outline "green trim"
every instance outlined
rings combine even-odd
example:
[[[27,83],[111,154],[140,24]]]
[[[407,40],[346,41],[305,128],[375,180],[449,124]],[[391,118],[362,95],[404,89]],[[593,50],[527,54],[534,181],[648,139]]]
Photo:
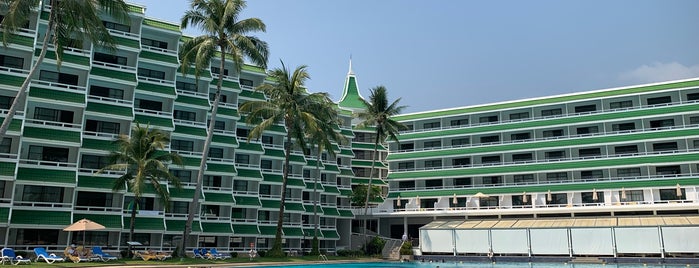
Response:
[[[322,234],[324,239],[331,240],[338,240],[341,238],[336,230],[321,230]]]
[[[175,129],[174,132],[180,134],[190,135],[194,136],[205,137],[207,136],[207,131],[205,128],[199,127],[195,127],[183,125],[175,125]]]
[[[61,170],[20,167],[17,170],[17,175],[16,179],[19,181],[29,181],[45,183],[61,183],[75,185],[77,177],[76,176],[76,171]],[[47,174],[52,174],[48,177]]]
[[[280,159],[285,159],[285,154],[284,150],[280,149],[268,148],[264,148],[264,156],[267,157],[275,158]]]
[[[262,208],[271,209],[279,209],[281,205],[281,201],[279,200],[261,199]],[[285,207],[286,209],[286,206]]]
[[[350,197],[354,194],[353,193],[351,189],[339,189],[340,193],[341,196],[346,197]],[[373,181],[372,182],[373,184]]]
[[[186,95],[178,95],[175,101],[178,103],[183,104],[187,104],[197,106],[200,108],[207,109],[207,110],[210,108],[209,101],[206,99],[188,96]]]
[[[74,213],[72,222],[76,222],[82,219],[87,219],[98,223],[110,229],[122,229],[122,216],[120,215],[94,214],[96,213],[85,214],[79,213]]]
[[[137,90],[140,90],[153,93],[170,96],[175,97],[176,95],[176,90],[174,86],[168,86],[160,85],[149,83],[143,83],[139,82],[136,87]],[[208,106],[208,101],[207,103],[207,108]]]
[[[72,63],[85,66],[88,67],[90,66],[90,58],[88,57],[71,54],[67,53],[63,53],[61,60],[63,62]],[[45,59],[56,60],[57,60],[56,56],[56,52],[54,51],[47,50],[46,52]],[[35,52],[34,54],[37,58],[40,54],[42,49],[35,49]]]
[[[267,183],[272,183],[281,185],[283,182],[283,177],[281,174],[269,173],[263,173],[263,181]]]
[[[93,66],[90,71],[90,75],[105,77],[115,79],[121,80],[134,83],[137,81],[136,76],[136,74],[132,73],[125,72],[117,70],[107,69],[102,68]]]
[[[205,192],[205,197],[204,201],[207,202],[224,203],[232,205],[237,202],[236,201],[233,196],[229,193],[221,193]]]
[[[133,48],[141,50],[140,49],[140,42],[136,40],[131,39],[112,35],[112,39],[114,40],[116,44],[125,46]]]
[[[109,190],[113,189],[114,184],[117,178],[112,178],[98,175],[94,176],[90,176],[78,175],[78,181],[77,186],[81,188],[93,188]]]
[[[145,14],[145,8],[140,6],[127,4],[129,12],[131,12],[141,14]]]
[[[224,116],[228,116],[232,117],[239,118],[239,114],[237,109],[224,107],[219,106],[218,111],[217,111],[219,115]]]
[[[233,175],[237,173],[238,172],[234,164],[233,163],[229,163],[225,164],[226,163],[217,162],[207,161],[207,170],[208,172],[212,172],[227,173],[227,175]]]
[[[28,138],[43,139],[43,140],[60,141],[74,143],[81,143],[81,133],[79,132],[39,127],[33,127],[25,126],[24,129],[23,136]]]
[[[283,231],[284,237],[288,237],[286,238],[293,237],[303,237],[304,235],[302,228],[288,227],[282,227]]]
[[[261,67],[248,64],[244,64],[241,68],[242,70],[252,72],[261,74],[266,75],[266,73],[265,69]]]
[[[232,136],[220,135],[214,133],[212,140],[212,143],[216,143],[228,145],[233,147],[237,147],[239,145],[236,137]]]
[[[28,94],[31,97],[45,99],[55,101],[69,102],[79,104],[85,104],[86,102],[85,94],[83,93],[65,92],[67,91],[54,90],[43,88],[30,87],[30,90]]]
[[[342,168],[341,166],[339,176],[352,177],[355,175],[352,170],[353,169],[347,168]]]
[[[236,206],[249,206],[260,207],[261,203],[259,197],[249,196],[241,196],[239,195],[235,197],[236,201]]]
[[[678,162],[695,162],[699,157],[699,153],[688,153],[684,154],[666,154],[645,156],[629,157],[620,157],[601,159],[555,162],[545,162],[533,164],[519,164],[495,166],[464,168],[454,168],[439,170],[429,170],[402,172],[393,172],[388,175],[388,179],[428,178],[439,177],[455,177],[479,175],[515,173],[540,172],[559,170],[571,170],[589,168],[597,168],[595,169],[610,168],[616,166],[634,166],[671,163]]]
[[[193,66],[189,66],[191,67],[187,68],[187,73],[185,74],[182,73],[182,68],[180,67],[182,66],[178,67],[176,72],[178,76],[183,77],[187,77],[191,75],[191,76],[196,78],[196,68]],[[202,69],[199,74],[199,78],[210,78],[212,77],[209,69],[208,68],[206,69]]]
[[[147,18],[143,20],[143,25],[144,25],[165,30],[172,31],[180,33],[181,31],[179,25],[162,21],[158,21],[153,19]]]
[[[186,224],[186,220],[165,220],[166,227],[167,227],[166,231],[173,232],[183,232]],[[194,232],[198,233],[202,232],[201,226],[199,221],[194,220],[192,223],[192,232]]]
[[[168,190],[169,190],[170,198],[178,198],[187,199],[191,200],[193,198],[195,190],[190,188],[181,188],[179,189],[170,187]]]
[[[336,186],[324,185],[324,192],[327,194],[334,194],[339,195],[340,193],[340,192]]]
[[[289,201],[285,202],[285,212],[291,212],[296,211],[305,212],[305,209],[302,203],[298,203],[288,202]]]
[[[158,53],[146,50],[142,50],[139,54],[139,59],[146,59],[163,62],[164,63],[175,65],[179,64],[178,58],[174,55],[168,55],[160,53]]]
[[[266,100],[264,95],[262,92],[249,90],[244,89],[239,93],[239,97],[251,99],[262,100],[262,101]]]
[[[638,94],[671,89],[699,86],[699,80],[691,80],[691,81],[668,83],[646,86],[636,86],[618,89],[596,91],[583,93],[572,95],[561,95],[544,98],[504,103],[498,103],[490,105],[479,106],[475,106],[460,108],[401,115],[393,117],[394,120],[403,121],[442,117],[506,109],[518,108],[532,106],[538,106],[546,104],[556,104],[589,99],[597,99],[622,95]]]
[[[260,234],[260,235],[265,236],[275,236],[276,234],[276,226],[259,226]]]
[[[353,142],[351,147],[353,148],[351,149],[357,149],[372,150],[372,152],[375,148],[374,144],[372,143],[361,143]],[[382,144],[378,144],[378,151],[386,151],[386,149]]]
[[[352,160],[351,162],[353,167],[371,167],[373,162],[375,168],[386,168],[386,165],[379,161],[376,161],[374,162],[370,160]]]
[[[109,104],[92,102],[88,102],[86,107],[86,111],[90,112],[127,117],[133,118],[134,114],[133,113],[133,107],[127,107]]]
[[[92,139],[84,136],[81,148],[96,150],[109,151],[115,151],[118,149],[118,145],[110,140],[106,140]]]
[[[10,224],[19,224],[41,226],[61,226],[61,228],[65,227],[71,224],[71,213],[67,211],[42,210],[40,209],[25,210],[19,209],[12,209]],[[40,217],[40,220],[37,218]]]
[[[304,208],[307,213],[313,213],[313,205],[304,205]],[[316,205],[316,213],[319,215],[323,215],[323,211],[321,206],[320,205]]]
[[[287,186],[290,187],[297,188],[301,188],[305,189],[306,185],[303,179],[299,178],[295,178],[289,177],[287,180]]]
[[[208,222],[201,222],[202,229],[203,233],[207,233],[226,234],[233,234],[233,230],[230,223]]]
[[[222,89],[233,89],[236,91],[241,90],[240,86],[238,82],[229,81],[224,79],[222,82]],[[214,78],[210,83],[212,85],[218,86],[218,79]]]
[[[170,129],[174,129],[174,124],[172,118],[165,118],[146,115],[140,114],[135,114],[134,117],[134,121],[143,125],[150,125],[156,127],[162,127]]]
[[[351,210],[345,209],[338,209],[339,212],[341,217],[350,218],[354,218],[354,215]]]
[[[250,142],[246,141],[247,142],[243,142],[239,143],[238,150],[253,153],[259,154],[264,153],[264,150],[261,144],[259,143]]]
[[[0,74],[0,84],[7,85],[15,87],[21,87],[25,79],[19,76],[10,75],[6,74]],[[1,39],[1,34],[0,37]]]
[[[348,75],[343,92],[342,96],[338,104],[341,108],[359,109],[363,110],[367,108],[361,100],[362,98],[359,93],[359,92],[355,75]]]
[[[300,154],[293,154],[293,152],[290,156],[290,163],[305,165],[307,164],[307,162],[304,156]]]
[[[339,174],[340,172],[340,171],[337,165],[335,164],[328,163],[324,163],[324,171],[328,172],[335,173]]]
[[[33,47],[34,45],[34,38],[16,34],[10,34],[10,36],[7,41],[7,42],[11,44],[15,44],[28,47]],[[0,40],[4,39],[4,34],[0,32]]]
[[[260,234],[260,230],[259,230],[257,225],[236,224],[232,224],[233,231],[235,235],[258,235]]]
[[[262,180],[263,178],[262,174],[259,169],[251,169],[242,167],[238,167],[237,171],[238,169],[237,177],[244,178],[253,179],[257,179]]]
[[[324,215],[327,216],[340,216],[340,214],[337,208],[331,207],[323,207]]]
[[[136,217],[135,222],[135,229],[140,230],[148,230],[161,231],[165,231],[164,218],[154,218],[140,217]],[[131,226],[130,221],[130,214],[128,215],[124,215],[123,219],[123,223],[124,229],[129,230]]]
[[[352,184],[354,185],[363,184],[365,185],[369,183],[369,179],[367,178],[362,178],[356,177],[358,178],[352,178]],[[386,186],[387,184],[383,180],[375,178],[373,178],[372,181],[372,185],[379,186]]]
[[[349,157],[353,157],[355,156],[352,150],[350,149],[341,149],[340,153],[338,154],[341,156]]]

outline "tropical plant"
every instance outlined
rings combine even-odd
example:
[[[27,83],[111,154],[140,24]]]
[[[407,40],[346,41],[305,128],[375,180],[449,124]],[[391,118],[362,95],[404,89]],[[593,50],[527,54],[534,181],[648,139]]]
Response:
[[[327,118],[318,118],[318,128],[314,129],[308,129],[307,137],[309,145],[310,145],[316,149],[315,155],[316,159],[316,176],[314,181],[313,194],[313,208],[314,230],[313,240],[310,255],[316,256],[320,254],[318,243],[318,236],[319,220],[317,212],[319,197],[317,193],[317,186],[321,176],[320,165],[322,153],[326,151],[331,157],[335,157],[335,153],[332,149],[333,143],[343,144],[347,142],[347,139],[342,135],[334,130],[334,127],[341,123],[337,118],[337,111],[332,107],[334,106],[332,102],[328,102],[319,115],[329,117]]]
[[[281,67],[269,71],[268,75],[275,83],[264,84],[256,88],[267,96],[269,100],[261,101],[247,101],[239,107],[240,111],[247,116],[246,123],[255,126],[249,133],[248,140],[260,138],[263,131],[279,123],[283,123],[287,129],[286,140],[284,144],[285,158],[283,168],[283,176],[281,190],[281,199],[274,243],[268,254],[275,257],[283,257],[282,244],[282,231],[284,208],[286,197],[286,191],[289,172],[291,150],[295,142],[298,149],[308,148],[306,144],[306,133],[320,129],[319,119],[328,118],[322,113],[327,113],[327,104],[331,101],[327,93],[308,93],[304,87],[304,82],[310,78],[305,65],[299,66],[291,74],[282,61]]]
[[[59,68],[64,49],[72,44],[81,44],[86,40],[97,46],[113,50],[116,46],[116,42],[110,35],[100,17],[102,13],[112,17],[121,22],[127,23],[128,13],[128,5],[122,0],[69,0],[51,1],[46,5],[44,0],[0,0],[0,5],[7,6],[7,11],[2,22],[3,46],[8,46],[9,37],[23,27],[39,6],[39,12],[48,12],[48,24],[44,33],[41,51],[17,93],[3,122],[0,126],[0,137],[4,137],[20,105],[25,99],[31,81],[42,64],[51,43],[55,50],[56,60]]]
[[[131,214],[130,222],[129,241],[133,239],[137,206],[141,201],[142,194],[150,187],[154,189],[165,209],[167,209],[170,198],[167,186],[168,181],[177,188],[182,188],[179,179],[170,173],[167,165],[171,163],[183,166],[182,159],[177,153],[164,151],[170,140],[166,133],[158,129],[153,129],[148,126],[144,127],[137,123],[132,130],[130,137],[122,134],[113,142],[116,146],[117,150],[110,153],[108,158],[109,164],[100,170],[100,173],[106,170],[120,170],[126,173],[115,180],[112,191],[119,191],[125,188],[134,195],[134,199],[129,206]]]
[[[375,128],[374,138],[374,148],[371,155],[372,163],[369,175],[368,188],[372,188],[372,181],[374,174],[377,153],[379,144],[384,142],[388,138],[398,142],[397,134],[401,130],[406,129],[406,126],[399,122],[392,119],[391,117],[399,114],[407,106],[399,106],[400,98],[389,104],[386,87],[382,86],[378,86],[370,89],[369,102],[361,98],[359,99],[367,109],[354,114],[362,121],[357,125],[357,128],[367,128],[371,127]],[[366,243],[367,218],[369,201],[371,191],[366,191],[366,195],[364,205],[364,221],[363,236]]]
[[[366,201],[367,189],[368,184],[359,184],[353,187],[352,194],[350,200],[353,206],[363,207]],[[374,200],[381,196],[381,188],[375,185],[371,185],[371,190],[369,194],[370,198],[369,200]]]
[[[213,135],[220,98],[226,61],[228,56],[235,63],[236,73],[240,73],[246,57],[255,64],[264,68],[267,66],[268,48],[267,43],[254,36],[248,35],[253,32],[264,32],[266,28],[265,24],[258,18],[239,19],[240,14],[246,6],[246,2],[242,0],[191,0],[190,5],[190,10],[186,11],[181,21],[181,27],[197,26],[203,33],[203,35],[195,37],[183,43],[180,49],[181,69],[183,74],[187,74],[189,68],[193,65],[197,79],[202,71],[208,69],[213,58],[220,56],[219,75],[213,101],[207,134],[203,150],[204,156],[208,154]],[[181,255],[185,253],[188,237],[191,232],[193,220],[198,209],[207,157],[202,157],[199,168],[194,195],[188,211],[188,215],[182,238]]]

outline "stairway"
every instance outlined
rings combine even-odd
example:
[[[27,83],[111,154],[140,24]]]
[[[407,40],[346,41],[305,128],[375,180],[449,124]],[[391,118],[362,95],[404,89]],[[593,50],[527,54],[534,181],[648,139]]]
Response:
[[[399,260],[400,258],[400,250],[402,245],[402,241],[397,239],[387,239],[383,249],[382,250],[382,257],[383,259],[392,260]]]

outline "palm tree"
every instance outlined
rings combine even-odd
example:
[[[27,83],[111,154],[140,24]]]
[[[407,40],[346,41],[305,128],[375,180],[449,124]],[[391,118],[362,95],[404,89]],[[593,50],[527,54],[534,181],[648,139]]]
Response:
[[[31,81],[44,60],[50,42],[54,45],[57,62],[60,66],[62,56],[65,47],[77,43],[82,44],[84,40],[88,40],[97,46],[115,49],[116,43],[104,25],[100,16],[101,12],[123,22],[128,18],[128,5],[122,0],[57,0],[49,1],[50,5],[48,25],[44,34],[41,52],[31,68],[29,73],[17,93],[11,105],[7,116],[0,127],[0,137],[4,137],[20,104],[25,98]],[[9,36],[20,30],[38,6],[43,13],[46,8],[45,1],[41,0],[0,0],[0,4],[8,6],[7,13],[2,21],[3,45],[7,46]]]
[[[169,203],[169,194],[166,183],[170,181],[176,188],[181,188],[180,182],[177,177],[171,175],[168,169],[168,164],[172,163],[183,166],[181,158],[177,153],[164,151],[170,140],[166,133],[158,129],[152,129],[148,126],[144,127],[137,123],[132,129],[131,138],[127,135],[120,135],[114,142],[117,146],[117,150],[109,154],[109,165],[100,170],[123,170],[127,172],[115,180],[112,191],[120,191],[126,187],[135,196],[130,206],[131,211],[129,241],[133,239],[137,206],[140,202],[142,194],[146,190],[148,183],[153,187],[165,209]],[[129,255],[131,250],[129,245]]]
[[[306,70],[307,66],[303,65],[298,67],[291,74],[282,61],[281,68],[276,68],[267,74],[276,84],[264,84],[255,89],[263,92],[269,99],[265,101],[249,101],[240,106],[240,111],[247,115],[246,124],[256,125],[249,133],[249,139],[255,139],[260,137],[264,131],[275,124],[283,122],[287,130],[286,140],[284,145],[285,157],[283,168],[283,178],[281,192],[281,199],[274,245],[267,256],[278,257],[283,257],[282,244],[282,231],[284,208],[286,197],[287,180],[289,173],[291,150],[293,146],[293,142],[297,142],[297,148],[306,149],[306,135],[308,131],[320,129],[320,119],[325,118],[323,114],[331,101],[327,93],[315,93],[309,94],[304,87],[304,82],[310,77]]]
[[[318,199],[317,188],[318,180],[321,178],[320,167],[321,156],[323,151],[327,151],[332,158],[336,155],[332,149],[333,142],[343,144],[348,140],[343,136],[332,128],[340,123],[337,117],[337,111],[332,107],[332,103],[327,103],[327,107],[321,110],[325,112],[325,113],[320,114],[331,117],[326,119],[319,119],[318,123],[319,127],[316,129],[308,129],[307,137],[309,144],[316,148],[316,167],[317,175],[314,181],[313,194],[313,207],[314,231],[312,249],[309,255],[318,255],[320,254],[318,246],[318,224],[319,220],[317,214]],[[310,154],[310,150],[308,150],[308,154]]]
[[[375,132],[374,149],[371,156],[372,160],[364,205],[364,224],[363,233],[366,244],[366,237],[367,221],[366,217],[368,210],[369,199],[372,187],[372,181],[375,167],[376,159],[379,143],[383,143],[388,138],[398,142],[397,135],[400,130],[406,129],[405,125],[392,119],[391,117],[399,114],[407,106],[398,106],[401,98],[399,98],[389,105],[386,88],[383,86],[378,86],[369,90],[371,93],[368,102],[360,97],[360,99],[366,107],[366,110],[356,113],[356,117],[362,120],[357,126],[358,128],[375,127]]]
[[[184,75],[190,66],[194,65],[196,77],[203,70],[208,68],[212,59],[220,54],[219,76],[208,128],[203,150],[204,156],[208,154],[213,135],[220,98],[226,59],[229,55],[235,64],[236,70],[239,74],[246,57],[259,66],[266,68],[268,53],[268,44],[254,36],[248,35],[248,33],[267,30],[265,25],[259,18],[251,18],[239,20],[239,15],[246,6],[246,2],[242,0],[191,0],[190,5],[191,9],[186,12],[181,21],[181,27],[186,29],[189,25],[196,26],[205,34],[186,41],[180,49],[181,69]],[[194,216],[198,209],[207,158],[203,156],[200,165],[194,195],[189,207],[187,219],[182,239],[182,244],[179,255],[184,256],[188,236],[191,232]]]

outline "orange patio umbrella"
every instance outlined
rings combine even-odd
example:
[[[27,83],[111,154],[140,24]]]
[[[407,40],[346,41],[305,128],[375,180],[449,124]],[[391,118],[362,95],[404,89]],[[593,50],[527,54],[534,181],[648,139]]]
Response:
[[[98,230],[105,229],[106,227],[100,224],[90,220],[86,219],[82,219],[74,223],[63,229],[65,231],[75,232],[76,231],[83,231],[83,247],[85,244],[85,231],[92,230]]]

